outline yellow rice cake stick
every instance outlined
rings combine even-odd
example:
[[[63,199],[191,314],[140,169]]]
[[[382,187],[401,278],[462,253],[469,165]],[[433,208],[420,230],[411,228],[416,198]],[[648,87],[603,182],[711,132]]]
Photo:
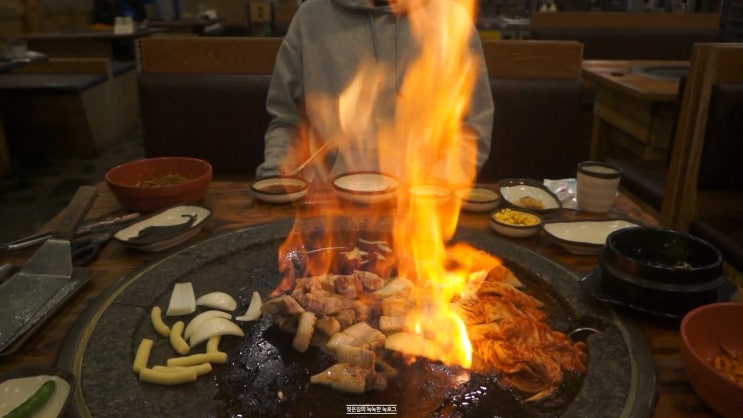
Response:
[[[141,341],[135,355],[132,368],[134,372],[138,374],[143,369],[147,367],[147,364],[153,344],[153,340],[144,338]]]
[[[151,322],[155,331],[161,336],[165,338],[169,338],[170,333],[170,329],[163,321],[161,308],[158,306],[154,306],[151,311]]]

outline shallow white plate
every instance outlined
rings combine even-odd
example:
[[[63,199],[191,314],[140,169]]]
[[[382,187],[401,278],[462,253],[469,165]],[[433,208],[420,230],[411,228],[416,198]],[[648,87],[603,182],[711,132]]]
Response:
[[[162,210],[144,218],[137,222],[118,231],[113,238],[130,247],[149,252],[161,251],[179,244],[196,235],[201,229],[204,223],[211,215],[211,211],[204,207],[193,205],[178,205]]]
[[[399,181],[394,177],[377,172],[357,172],[340,175],[334,178],[333,183],[333,189],[340,198],[353,202],[360,203],[374,203],[386,201],[396,196],[397,190],[399,186]]]
[[[258,180],[251,185],[251,190],[256,198],[262,201],[272,203],[285,203],[295,201],[305,196],[308,190],[308,183],[302,179],[294,177],[269,177]]]
[[[561,208],[561,203],[557,196],[541,183],[534,180],[526,179],[506,179],[499,182],[499,193],[505,201],[514,206],[530,210],[541,211],[553,210]],[[530,202],[538,202],[534,206]]]
[[[612,232],[616,230],[631,227],[636,227],[641,225],[622,219],[609,219],[611,220],[589,221],[560,221],[545,223],[543,228],[548,237],[568,251],[574,254],[585,255],[598,254],[604,246],[607,236]]]

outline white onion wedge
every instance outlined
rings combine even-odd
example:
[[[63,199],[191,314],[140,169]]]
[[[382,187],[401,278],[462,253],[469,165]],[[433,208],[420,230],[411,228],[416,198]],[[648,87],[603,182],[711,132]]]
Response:
[[[192,285],[189,281],[175,284],[172,292],[167,311],[165,316],[177,316],[190,314],[196,311],[195,297]]]
[[[258,292],[254,291],[252,294],[251,300],[246,312],[244,315],[236,317],[235,320],[240,321],[251,321],[255,320],[259,318],[261,314],[262,298]]]
[[[183,338],[187,340],[189,339],[196,329],[200,328],[201,325],[208,320],[215,317],[221,317],[226,319],[230,319],[231,315],[226,312],[218,310],[209,310],[199,314],[190,321],[186,327],[183,334]]]
[[[196,306],[204,306],[216,309],[220,309],[226,311],[231,312],[236,309],[237,303],[233,297],[226,293],[217,291],[205,294],[199,297],[196,301]]]
[[[189,344],[192,348],[214,336],[232,335],[240,337],[244,336],[243,330],[236,324],[230,320],[220,317],[214,317],[207,320],[197,328],[193,332],[189,340]]]

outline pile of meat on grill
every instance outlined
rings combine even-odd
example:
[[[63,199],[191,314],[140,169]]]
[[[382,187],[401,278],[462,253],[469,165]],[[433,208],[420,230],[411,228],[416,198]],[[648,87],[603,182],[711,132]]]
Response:
[[[422,338],[406,328],[406,314],[418,308],[415,296],[418,283],[403,277],[384,278],[370,271],[356,270],[349,274],[329,274],[294,279],[293,288],[266,301],[261,308],[284,331],[294,333],[292,344],[294,349],[304,353],[312,344],[335,356],[337,363],[310,378],[312,383],[327,385],[340,391],[358,393],[386,388],[388,379],[395,376],[396,370],[384,361],[386,350],[405,351],[405,346],[418,344]],[[473,350],[472,372],[497,374],[499,384],[505,388],[513,387],[527,394],[530,401],[542,399],[552,394],[562,383],[564,371],[584,374],[587,360],[586,345],[581,342],[574,343],[564,333],[552,330],[545,321],[542,302],[522,291],[523,285],[506,266],[499,265],[470,281],[467,291],[452,300],[451,305],[464,321]]]

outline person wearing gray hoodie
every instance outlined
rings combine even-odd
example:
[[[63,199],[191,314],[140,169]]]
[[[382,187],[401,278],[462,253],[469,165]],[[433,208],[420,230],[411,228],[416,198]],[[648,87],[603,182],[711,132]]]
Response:
[[[373,138],[386,122],[394,123],[395,105],[406,70],[421,49],[412,35],[410,23],[405,13],[395,12],[386,0],[307,0],[300,6],[291,23],[278,52],[265,106],[271,118],[266,134],[264,162],[257,169],[257,178],[290,173],[316,151],[323,150],[301,174],[307,179],[326,180],[346,171],[378,170],[379,145]],[[470,51],[479,59],[475,83],[467,113],[464,118],[465,141],[475,141],[477,169],[481,168],[489,155],[493,117],[493,103],[479,35],[472,25],[469,43]],[[372,121],[363,126],[362,140],[338,153],[338,147],[327,143],[335,140],[343,130],[338,99],[362,66],[370,62],[388,70],[385,76],[375,80],[374,101],[355,110]]]

